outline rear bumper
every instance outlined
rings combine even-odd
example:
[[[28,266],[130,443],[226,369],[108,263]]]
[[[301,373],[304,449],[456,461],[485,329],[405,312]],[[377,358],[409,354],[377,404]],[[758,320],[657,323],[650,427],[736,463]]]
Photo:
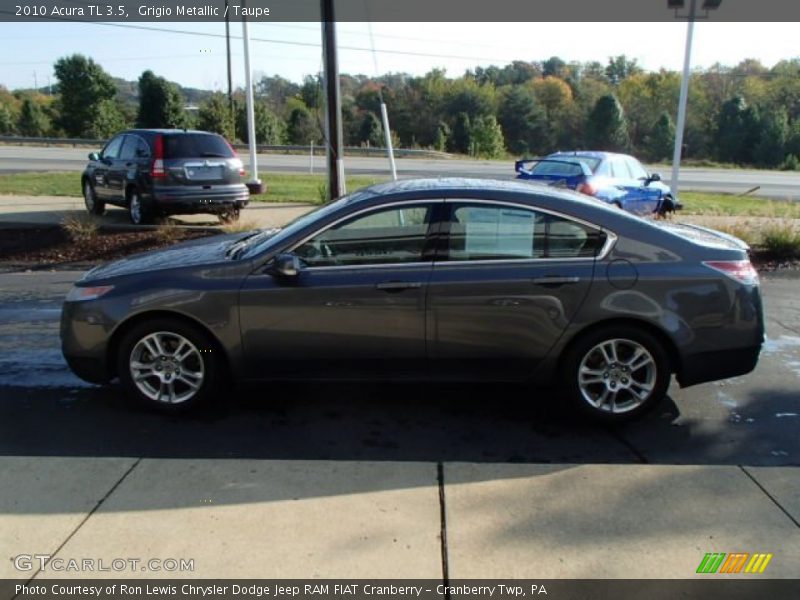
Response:
[[[756,367],[761,349],[761,344],[751,347],[694,354],[684,357],[682,370],[677,375],[677,380],[681,387],[686,387],[698,384],[747,374]]]
[[[206,190],[201,187],[183,188],[170,188],[154,189],[150,199],[154,210],[163,214],[221,213],[234,209],[243,209],[249,202],[249,189],[243,184],[233,186],[215,187]]]

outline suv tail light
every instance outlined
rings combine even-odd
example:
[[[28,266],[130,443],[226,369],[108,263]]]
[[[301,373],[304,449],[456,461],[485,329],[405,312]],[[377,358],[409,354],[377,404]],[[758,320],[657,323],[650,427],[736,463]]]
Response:
[[[595,196],[598,190],[593,186],[589,183],[582,183],[577,186],[576,190],[581,193],[592,196]]]
[[[153,179],[160,179],[166,177],[166,172],[164,166],[164,143],[162,135],[157,135],[154,144],[154,159],[151,168],[150,174]]]
[[[238,158],[238,155],[235,150],[231,144],[227,139],[223,138],[228,146],[229,146],[230,150],[233,155],[234,158]],[[241,176],[245,176],[246,172],[242,164],[239,169],[239,175]]]
[[[759,285],[759,279],[758,273],[749,260],[741,260],[739,261],[707,261],[703,262],[704,265],[724,274],[741,283],[749,285]]]

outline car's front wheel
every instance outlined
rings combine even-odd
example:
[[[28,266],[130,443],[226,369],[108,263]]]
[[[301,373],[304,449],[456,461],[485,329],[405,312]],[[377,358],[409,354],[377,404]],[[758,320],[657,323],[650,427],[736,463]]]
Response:
[[[199,328],[184,322],[158,319],[139,324],[126,333],[119,346],[117,373],[127,394],[141,403],[158,410],[175,412],[184,411],[209,400],[217,389],[222,377],[222,363],[209,336]]]
[[[662,343],[647,331],[630,326],[602,327],[581,337],[568,352],[563,363],[562,377],[567,392],[574,406],[586,416],[608,423],[624,422],[640,416],[653,408],[664,399],[671,378],[670,359]]]
[[[90,215],[101,216],[105,210],[105,205],[102,201],[98,200],[96,193],[90,181],[88,179],[83,182],[83,193],[85,206]]]

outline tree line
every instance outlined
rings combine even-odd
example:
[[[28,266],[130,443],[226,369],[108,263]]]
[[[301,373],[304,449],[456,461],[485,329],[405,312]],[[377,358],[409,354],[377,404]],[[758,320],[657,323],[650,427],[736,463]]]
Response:
[[[381,100],[388,105],[393,142],[404,147],[427,148],[488,158],[543,155],[559,149],[592,149],[630,152],[649,161],[669,159],[672,153],[681,74],[670,71],[647,72],[627,56],[615,56],[605,62],[567,62],[555,56],[543,61],[516,61],[504,66],[479,67],[454,78],[443,70],[435,69],[422,76],[394,73],[376,77],[341,74],[342,116],[345,144],[356,146],[382,146],[384,138],[380,116]],[[105,138],[126,127],[194,127],[221,133],[231,140],[247,141],[244,90],[237,90],[231,99],[219,92],[195,93],[196,110],[188,110],[182,88],[148,70],[141,74],[133,94],[120,94],[120,84],[90,58],[75,54],[60,59],[53,65],[57,81],[53,95],[0,88],[0,134]],[[798,169],[800,153],[800,59],[783,60],[770,69],[750,58],[731,68],[718,64],[691,73],[683,157],[771,168]],[[262,144],[323,144],[322,88],[320,76],[307,76],[299,84],[278,76],[262,77],[255,84],[256,141]]]

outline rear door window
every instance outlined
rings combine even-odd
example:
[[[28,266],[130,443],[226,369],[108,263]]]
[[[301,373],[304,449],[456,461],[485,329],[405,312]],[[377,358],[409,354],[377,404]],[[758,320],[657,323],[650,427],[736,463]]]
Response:
[[[594,257],[605,243],[605,234],[600,230],[564,217],[521,207],[480,203],[453,203],[449,231],[448,261],[566,258]]]
[[[164,150],[166,159],[205,158],[233,158],[234,154],[227,142],[220,135],[184,133],[164,136]]]

